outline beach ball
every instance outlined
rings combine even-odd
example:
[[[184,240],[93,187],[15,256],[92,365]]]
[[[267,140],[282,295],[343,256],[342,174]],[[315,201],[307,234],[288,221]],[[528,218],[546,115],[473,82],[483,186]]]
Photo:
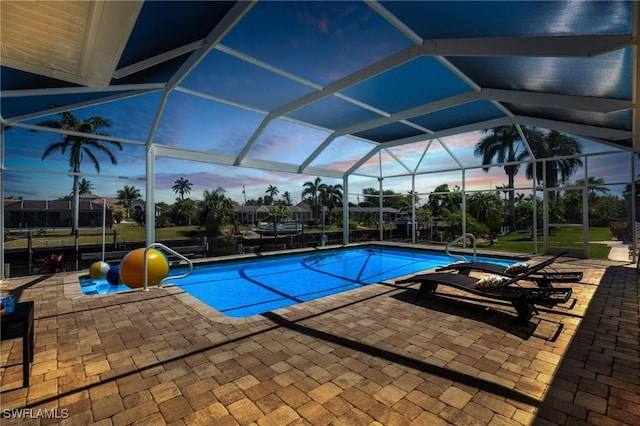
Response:
[[[120,264],[120,277],[122,282],[131,288],[140,288],[144,286],[144,277],[143,273],[145,248],[141,248],[132,251],[125,256]],[[169,271],[169,263],[165,255],[161,252],[152,248],[147,253],[148,281],[148,286],[154,286],[159,284],[161,280],[167,276]]]
[[[113,285],[117,285],[121,283],[120,278],[120,267],[119,265],[115,265],[109,269],[106,275],[106,279],[109,284]]]
[[[89,274],[91,278],[96,279],[101,279],[106,277],[106,275],[110,268],[109,264],[103,261],[97,261],[92,264],[89,269]]]

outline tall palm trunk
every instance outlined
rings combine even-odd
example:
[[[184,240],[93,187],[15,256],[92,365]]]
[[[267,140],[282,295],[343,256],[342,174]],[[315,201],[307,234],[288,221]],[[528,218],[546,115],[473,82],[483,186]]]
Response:
[[[515,211],[515,194],[513,189],[515,180],[515,173],[508,174],[509,199],[509,228],[510,232],[514,232],[516,230]]]
[[[518,166],[510,165],[504,168],[506,173],[508,177],[509,201],[509,231],[513,233],[516,229],[515,212],[515,194],[514,190],[515,182],[515,176],[518,171]],[[509,152],[508,161],[513,163],[516,159],[515,151],[512,145],[509,148]]]
[[[73,186],[72,209],[72,214],[71,235],[75,235],[79,228],[79,180],[80,178],[78,174],[74,174],[73,179]],[[74,166],[74,173],[79,173],[79,163]]]

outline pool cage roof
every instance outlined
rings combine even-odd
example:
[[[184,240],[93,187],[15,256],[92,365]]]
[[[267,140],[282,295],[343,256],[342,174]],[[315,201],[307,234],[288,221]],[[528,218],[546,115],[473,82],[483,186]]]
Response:
[[[143,141],[153,143],[171,97],[189,97],[249,111],[262,117],[257,127],[234,155],[221,155],[220,161],[241,166],[276,167],[268,161],[254,163],[247,154],[264,129],[274,120],[283,119],[330,133],[305,160],[290,165],[284,158],[280,167],[288,171],[304,172],[318,155],[338,137],[349,136],[370,143],[371,151],[510,123],[547,128],[631,148],[635,116],[637,5],[626,1],[404,2],[222,2],[218,1],[74,2],[8,2],[2,3],[2,91],[1,114],[5,124],[23,123],[55,112],[158,93],[148,111],[153,121]],[[197,141],[203,151],[214,152],[205,141]]]
[[[1,3],[0,39],[2,51],[0,115],[4,128],[37,130],[36,124],[64,111],[115,118],[130,125],[110,129],[110,139],[147,149],[147,179],[153,171],[148,155],[273,171],[341,179],[353,175],[377,177],[376,161],[384,155],[398,163],[391,173],[408,176],[420,172],[420,165],[429,161],[429,147],[438,144],[458,169],[469,166],[443,138],[509,124],[555,130],[602,144],[603,149],[640,152],[640,142],[633,135],[639,124],[636,103],[638,92],[638,4],[630,1],[339,1],[251,1],[36,2],[10,1]],[[3,170],[13,170],[3,155]],[[299,138],[281,136],[286,133],[306,135]]]

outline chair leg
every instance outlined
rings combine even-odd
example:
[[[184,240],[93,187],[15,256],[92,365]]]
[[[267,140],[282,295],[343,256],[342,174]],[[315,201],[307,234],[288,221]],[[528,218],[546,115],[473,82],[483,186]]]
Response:
[[[33,360],[33,325],[25,334],[23,337],[23,387],[29,387],[30,371],[30,365]]]
[[[34,360],[34,328],[32,324],[29,335],[29,345],[30,349],[29,354],[29,359],[32,364]]]
[[[546,277],[543,277],[538,283],[539,287],[544,288],[553,288],[553,286],[550,279]]]
[[[529,321],[535,312],[537,315],[537,311],[532,304],[525,301],[514,301],[512,302],[518,314],[518,318],[523,321],[527,326]]]
[[[425,293],[430,295],[434,294],[438,286],[438,284],[437,283],[427,282],[423,282],[420,286],[418,291],[416,295],[416,299],[418,299],[421,295],[425,294]]]

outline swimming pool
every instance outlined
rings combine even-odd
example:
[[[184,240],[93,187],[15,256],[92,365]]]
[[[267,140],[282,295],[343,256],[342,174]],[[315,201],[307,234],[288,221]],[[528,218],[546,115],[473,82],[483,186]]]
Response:
[[[308,252],[257,259],[243,260],[196,266],[191,274],[185,278],[167,281],[230,317],[244,317],[259,314],[367,285],[451,263],[456,260],[444,253],[375,246],[365,246]],[[103,280],[85,279],[80,282],[84,294],[98,294],[129,290],[125,285],[112,286]],[[478,261],[484,261],[507,265],[514,263],[513,259],[478,257]],[[183,272],[178,269],[169,275],[177,275]]]

